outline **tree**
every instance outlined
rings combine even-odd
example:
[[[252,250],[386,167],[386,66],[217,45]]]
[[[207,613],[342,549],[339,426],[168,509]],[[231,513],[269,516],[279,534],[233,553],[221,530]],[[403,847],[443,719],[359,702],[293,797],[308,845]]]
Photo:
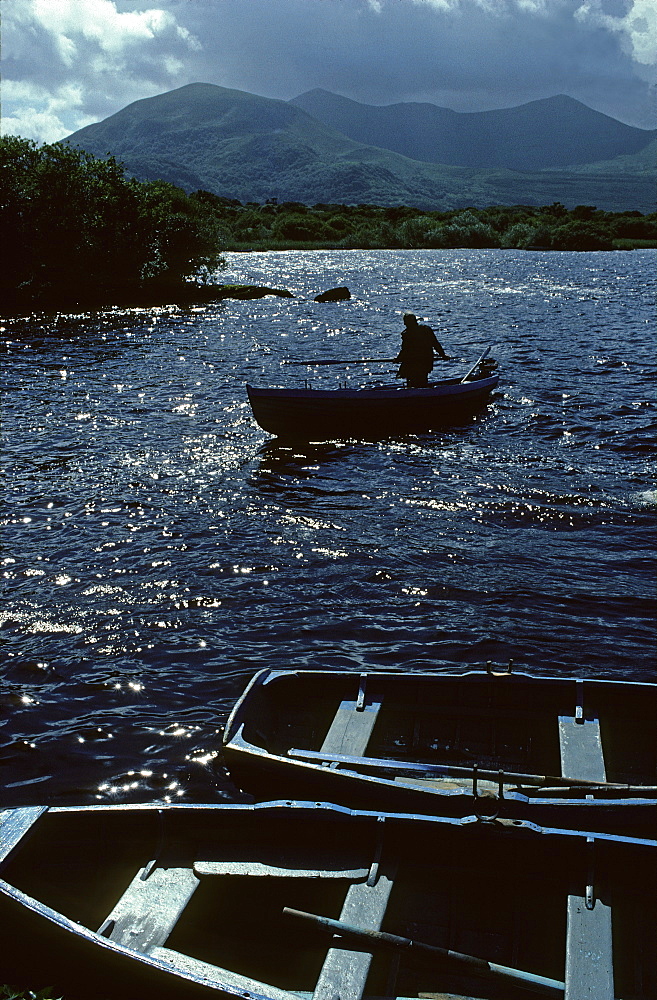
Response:
[[[0,139],[0,219],[5,245],[13,248],[0,274],[0,287],[4,300],[29,303],[66,301],[72,299],[98,300],[130,293],[153,280],[179,282],[220,265],[216,215],[177,188],[159,181],[146,184],[125,177],[123,168],[111,155],[102,160],[64,143],[39,146],[21,137],[7,136]]]
[[[582,222],[571,220],[552,228],[550,233],[551,245],[555,248],[566,250],[588,251],[613,249],[613,236],[605,226],[592,222]]]
[[[424,216],[414,216],[400,223],[397,230],[401,244],[406,248],[423,248],[442,245],[442,227],[438,226],[431,218]]]
[[[295,209],[294,211],[280,214],[273,223],[271,229],[271,234],[274,239],[280,239],[303,242],[316,241],[326,237],[327,229],[325,222],[317,214],[300,213]]]
[[[214,214],[203,210],[202,203],[189,197],[179,188],[165,181],[154,181],[140,186],[140,199],[138,219],[141,229],[140,238],[141,246],[148,251],[142,266],[141,280],[155,280],[170,283],[193,277],[206,281],[219,262],[219,238],[217,222]]]
[[[536,245],[539,241],[539,233],[536,227],[527,222],[518,222],[511,226],[502,234],[501,241],[501,245],[505,248],[524,249]]]

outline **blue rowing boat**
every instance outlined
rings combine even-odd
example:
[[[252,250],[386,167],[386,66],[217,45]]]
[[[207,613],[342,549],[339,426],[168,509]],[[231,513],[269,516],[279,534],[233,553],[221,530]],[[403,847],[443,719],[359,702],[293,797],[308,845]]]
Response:
[[[464,381],[459,378],[449,378],[434,382],[429,387],[412,389],[390,384],[369,388],[316,389],[312,388],[263,388],[247,385],[247,394],[255,419],[261,428],[275,436],[322,440],[341,438],[356,438],[375,439],[409,433],[423,433],[467,421],[488,402],[491,392],[499,384],[499,374]]]
[[[396,384],[382,384],[355,388],[319,389],[308,387],[299,389],[246,387],[249,400],[256,421],[263,429],[276,436],[309,440],[327,440],[339,438],[355,438],[375,440],[411,433],[424,433],[471,420],[474,414],[485,406],[499,381],[495,362],[488,358],[491,349],[489,345],[464,375],[437,380],[424,387],[409,388]],[[370,359],[351,361],[322,359],[312,362],[286,362],[290,364],[319,365],[342,365],[389,362],[395,359]]]
[[[224,732],[224,759],[234,781],[242,790],[259,797],[315,798],[352,807],[431,814],[496,816],[562,827],[641,835],[657,829],[657,684],[618,681],[534,676],[518,672],[423,673],[408,671],[263,670],[254,676],[234,708]]]
[[[656,841],[545,828],[529,823],[353,811],[324,803],[282,801],[262,804],[130,805],[63,807],[34,806],[0,810],[0,980],[36,991],[53,983],[69,1000],[102,1000],[119,997],[153,1000],[363,1000],[449,996],[457,1000],[524,1000],[528,994],[556,1000],[650,1000],[657,995],[657,952],[653,944],[657,912]]]

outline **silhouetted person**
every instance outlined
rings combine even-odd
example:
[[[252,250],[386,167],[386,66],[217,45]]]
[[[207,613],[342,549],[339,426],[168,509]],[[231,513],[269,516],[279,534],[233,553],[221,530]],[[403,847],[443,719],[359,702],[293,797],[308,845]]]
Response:
[[[443,360],[450,360],[430,326],[419,324],[415,315],[407,312],[403,317],[405,326],[402,336],[402,346],[396,360],[401,362],[397,377],[406,379],[407,388],[428,387],[428,376],[434,366],[434,357],[436,356]]]

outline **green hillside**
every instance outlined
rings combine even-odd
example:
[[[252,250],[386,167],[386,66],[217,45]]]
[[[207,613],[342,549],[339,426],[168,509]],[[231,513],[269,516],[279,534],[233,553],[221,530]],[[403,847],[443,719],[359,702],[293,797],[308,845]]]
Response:
[[[506,169],[474,169],[420,162],[388,150],[355,142],[291,104],[206,84],[193,84],[171,92],[134,103],[109,118],[72,134],[67,141],[99,157],[111,152],[131,174],[142,180],[165,179],[189,192],[200,189],[244,203],[276,199],[281,202],[406,205],[428,210],[449,211],[460,207],[516,204],[539,205],[560,201],[567,207],[591,203],[607,211],[653,211],[655,168],[647,168],[641,154],[625,157],[622,166],[597,170],[588,165],[567,170],[523,172]]]

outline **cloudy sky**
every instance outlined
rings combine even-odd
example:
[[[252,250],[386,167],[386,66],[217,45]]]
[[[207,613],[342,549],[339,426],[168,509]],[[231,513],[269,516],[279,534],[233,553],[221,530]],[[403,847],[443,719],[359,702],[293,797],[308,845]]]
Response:
[[[657,128],[657,0],[2,0],[2,131],[42,141],[56,141],[84,125],[101,120],[132,102],[199,80],[285,101],[318,86],[366,103],[385,104],[402,101],[427,101],[462,112],[507,107],[562,93],[629,124],[644,128]]]

